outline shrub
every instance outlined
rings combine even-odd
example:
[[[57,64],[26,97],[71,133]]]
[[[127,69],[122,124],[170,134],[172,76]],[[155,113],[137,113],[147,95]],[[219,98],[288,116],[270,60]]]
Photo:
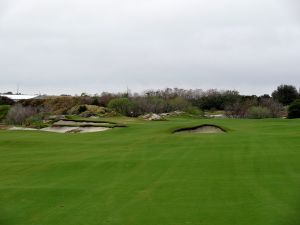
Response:
[[[251,98],[245,98],[231,105],[226,106],[225,111],[225,115],[230,118],[246,118],[248,113],[248,111],[251,107],[256,106],[257,106],[257,103],[255,99]]]
[[[84,117],[95,116],[99,116],[105,114],[106,112],[105,108],[99,106],[93,105],[85,105],[86,109],[84,112],[80,113],[80,115]]]
[[[23,105],[25,107],[29,106],[34,107],[40,107],[44,105],[46,100],[44,99],[29,99],[25,100],[22,100],[17,103],[19,103]]]
[[[253,119],[260,119],[273,117],[272,116],[270,109],[269,109],[265,107],[257,106],[253,106],[248,110],[247,117]]]
[[[119,113],[126,116],[133,116],[134,110],[136,108],[136,104],[135,104],[127,98],[118,98],[110,101],[108,105],[109,108],[114,110]]]
[[[213,110],[211,109],[218,110],[224,110],[226,107],[231,106],[238,102],[240,100],[240,96],[238,92],[229,90],[227,91],[220,91],[213,89],[207,91],[202,93],[202,94],[197,96],[192,99],[193,104],[203,110]]]
[[[0,121],[1,121],[5,118],[7,114],[10,109],[10,106],[8,105],[0,105]]]
[[[80,105],[78,108],[78,113],[80,114],[86,111],[87,111],[87,107],[84,105]]]
[[[185,98],[179,97],[175,97],[177,98],[171,99],[169,100],[167,104],[168,104],[170,108],[168,109],[171,109],[167,111],[174,111],[178,110],[183,111],[184,109],[184,112],[187,108],[191,107],[191,103],[184,99]]]
[[[198,108],[193,106],[189,106],[191,107],[187,107],[184,111],[189,114],[191,115],[204,117],[204,112]]]
[[[72,107],[76,106],[76,99],[71,97],[54,97],[56,98],[52,98],[46,99],[44,106],[53,114],[56,115],[67,114],[67,113]]]
[[[34,115],[26,119],[23,124],[24,125],[27,127],[29,127],[39,129],[44,128],[48,126],[49,126],[49,124],[45,124],[43,121],[44,115],[41,113]]]
[[[286,115],[286,111],[282,104],[278,102],[271,98],[262,98],[259,105],[263,107],[265,107],[269,109],[271,113],[271,117],[274,118],[282,117],[282,116]]]
[[[172,110],[170,105],[167,102],[167,101],[159,97],[155,97],[150,96],[152,97],[146,97],[143,102],[145,103],[141,106],[141,108],[142,114],[147,113],[159,113],[168,112]]]
[[[10,124],[20,125],[24,124],[27,119],[32,116],[37,114],[38,112],[39,111],[35,108],[29,106],[27,107],[22,106],[21,104],[17,104],[11,108],[7,114],[6,119],[6,121]]]
[[[79,115],[84,117],[95,116],[100,116],[107,115],[105,114],[112,111],[106,108],[94,105],[78,105],[80,106],[75,106],[71,108],[68,112],[68,114],[75,115]]]
[[[5,96],[0,96],[0,105],[13,105],[15,102],[11,99]]]
[[[288,107],[288,118],[291,119],[296,118],[300,118],[300,99],[299,99],[295,101]]]

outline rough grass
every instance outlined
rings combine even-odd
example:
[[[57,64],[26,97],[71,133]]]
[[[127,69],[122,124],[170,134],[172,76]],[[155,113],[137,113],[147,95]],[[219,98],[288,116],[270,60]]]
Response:
[[[131,119],[117,118],[117,122],[130,122],[127,129],[117,128],[106,132],[85,134],[59,134],[34,131],[0,131],[0,225],[6,225],[142,225],[298,225],[300,220],[300,120],[235,120],[231,119],[217,120],[174,119],[162,122],[135,121]],[[174,135],[170,131],[176,128],[200,125],[202,123],[214,124],[231,129],[225,134],[190,134]]]

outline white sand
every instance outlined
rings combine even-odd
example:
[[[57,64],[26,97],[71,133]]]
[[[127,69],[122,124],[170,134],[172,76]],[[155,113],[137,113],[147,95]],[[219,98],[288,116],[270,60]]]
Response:
[[[179,131],[177,132],[182,133],[205,133],[203,134],[207,133],[209,134],[210,133],[224,133],[224,131],[220,128],[214,126],[206,125],[201,127],[200,127],[196,129],[185,130]]]
[[[194,130],[189,131],[191,132],[196,133],[223,133],[225,132],[221,129],[217,127],[211,126],[204,126],[199,128],[198,128]]]
[[[62,127],[48,127],[40,129],[29,128],[19,127],[12,127],[7,130],[19,131],[17,130],[24,131],[43,131],[47,132],[64,133],[86,133],[101,132],[106,131],[111,129],[113,128],[99,127],[79,127],[73,126],[75,127],[64,126],[60,126]]]
[[[15,130],[28,131],[35,131],[39,129],[30,128],[18,127],[12,127],[7,130],[12,130],[17,131]]]
[[[80,133],[84,133],[99,132],[106,131],[111,129],[112,128],[98,127],[81,127],[76,130],[80,130]]]
[[[56,126],[75,126],[73,127],[85,125],[97,126],[106,125],[110,123],[103,123],[87,122],[83,122],[67,121],[61,120],[59,121],[54,123],[53,125]]]
[[[85,133],[100,132],[105,131],[110,129],[112,128],[98,127],[67,127],[61,126],[63,127],[49,127],[41,129],[41,131],[53,132],[60,133]]]
[[[78,128],[79,127],[47,127],[40,130],[43,131],[52,132],[61,133],[65,133],[69,132]]]

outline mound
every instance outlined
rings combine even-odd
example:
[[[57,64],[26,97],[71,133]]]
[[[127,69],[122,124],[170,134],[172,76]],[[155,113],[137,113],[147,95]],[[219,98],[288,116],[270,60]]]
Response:
[[[209,125],[205,124],[205,125],[196,126],[196,127],[183,128],[175,130],[174,133],[225,133],[226,131],[226,130],[218,126],[214,125]]]

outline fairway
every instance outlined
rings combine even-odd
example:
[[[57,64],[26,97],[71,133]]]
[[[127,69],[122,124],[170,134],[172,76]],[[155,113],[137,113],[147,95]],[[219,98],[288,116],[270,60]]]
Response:
[[[124,122],[129,126],[125,128],[115,128],[104,132],[84,134],[61,134],[36,131],[0,131],[0,225],[296,225],[300,224],[300,120],[269,119],[265,120],[214,119],[201,119],[175,118],[168,121],[147,121],[119,118],[117,122]],[[189,133],[173,133],[174,130],[190,126],[197,126],[202,124],[214,124],[227,129],[226,133],[207,134]]]

